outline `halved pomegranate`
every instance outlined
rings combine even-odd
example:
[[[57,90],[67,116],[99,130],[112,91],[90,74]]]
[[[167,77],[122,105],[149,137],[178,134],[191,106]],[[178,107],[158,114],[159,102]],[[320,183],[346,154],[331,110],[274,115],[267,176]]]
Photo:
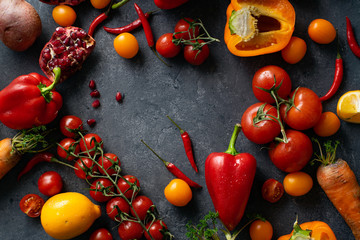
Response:
[[[95,46],[95,40],[90,36],[81,28],[70,26],[72,27],[58,27],[52,36],[49,42],[46,44],[41,52],[39,60],[40,67],[49,79],[53,81],[54,75],[52,69],[57,66],[61,68],[61,75],[60,82],[62,82],[66,79],[72,75],[77,71],[81,69],[83,63],[93,50]]]
[[[80,4],[80,3],[86,1],[84,0],[40,0],[41,2],[52,5],[56,5],[65,4],[74,6]]]

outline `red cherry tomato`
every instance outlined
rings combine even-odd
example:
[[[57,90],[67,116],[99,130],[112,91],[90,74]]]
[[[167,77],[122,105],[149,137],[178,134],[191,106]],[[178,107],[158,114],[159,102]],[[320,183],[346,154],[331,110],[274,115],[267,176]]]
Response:
[[[308,163],[312,156],[313,150],[311,141],[308,136],[303,133],[299,131],[289,129],[285,131],[289,143],[279,143],[271,142],[269,149],[269,155],[271,160],[276,167],[283,171],[287,172],[291,172],[300,171]]]
[[[75,154],[78,154],[80,151],[80,147],[79,145],[74,139],[70,138],[66,138],[62,140],[61,140],[58,145],[57,148],[57,152],[58,156],[69,161],[71,161],[75,159],[75,157],[69,154],[71,152]]]
[[[41,197],[36,194],[26,194],[21,200],[19,205],[22,212],[23,212],[30,217],[36,217],[40,216],[41,212],[41,210],[44,204],[44,200]]]
[[[209,49],[208,45],[204,45],[200,48],[198,49],[192,45],[186,45],[184,48],[184,57],[186,61],[193,65],[201,65],[208,57],[210,52]],[[197,40],[198,44],[199,42],[200,44],[204,42],[203,40]],[[199,45],[197,44],[193,41],[194,44]]]
[[[82,120],[78,117],[73,115],[68,115],[61,118],[60,123],[60,130],[64,136],[71,138],[73,138],[77,135],[75,134],[80,131],[80,132],[83,131],[83,124]]]
[[[102,140],[97,134],[91,133],[87,133],[80,141],[80,148],[82,152],[87,151],[89,151],[89,153],[92,157],[96,152],[94,148],[97,146],[101,148],[103,148]],[[101,142],[101,146],[100,144]]]
[[[39,191],[43,194],[47,196],[52,196],[61,192],[63,186],[63,182],[61,177],[57,172],[53,171],[48,171],[41,175],[39,179],[38,180],[38,185]]]
[[[140,219],[140,220],[144,220],[146,218],[148,209],[149,210],[151,210],[151,207],[155,204],[153,204],[152,200],[145,196],[138,196],[132,201],[133,209],[131,209],[131,213],[133,216],[137,216],[135,215],[135,211]]]
[[[281,130],[279,123],[273,118],[278,116],[277,110],[274,106],[264,103],[257,103],[250,106],[244,113],[242,117],[241,122],[242,130],[245,136],[251,141],[258,144],[264,144],[273,141],[275,137],[279,135]],[[259,109],[262,114],[267,114],[272,116],[257,116]],[[254,121],[258,121],[254,125]]]
[[[146,225],[146,228],[149,230],[150,234],[154,240],[161,240],[165,239],[164,236],[164,235],[160,230],[166,231],[167,229],[167,225],[161,220],[156,220],[151,226],[151,222]],[[144,233],[145,237],[147,240],[151,240],[151,238],[147,232]]]
[[[144,230],[140,224],[136,222],[130,221],[124,221],[119,225],[118,230],[119,235],[122,240],[129,240],[134,239],[139,240],[142,238],[144,231]]]
[[[193,39],[199,35],[199,27],[195,25],[192,25],[196,22],[192,19],[190,18],[184,18],[180,20],[179,20],[176,25],[174,31],[176,34],[173,36],[178,39],[180,39],[181,38],[186,40]]]
[[[166,58],[172,58],[178,55],[182,49],[180,45],[175,45],[172,40],[173,40],[173,34],[171,33],[166,33],[159,37],[159,38],[156,43],[156,51],[162,56]]]
[[[115,169],[121,166],[120,160],[119,159],[115,154],[111,153],[105,153],[104,155],[99,157],[98,161],[99,165],[104,166],[102,167],[106,170],[104,171],[102,168],[98,168],[99,172],[104,175],[105,175],[105,171],[111,176],[112,175],[117,173]]]
[[[102,228],[95,230],[91,235],[89,240],[113,240],[113,238],[110,232],[105,228]]]
[[[262,197],[267,201],[271,203],[274,203],[280,200],[284,193],[284,188],[282,184],[278,181],[274,179],[269,179],[265,181],[262,187]]]
[[[290,99],[292,99],[295,93],[294,102],[294,107],[292,107],[286,112],[287,107],[285,104],[281,105],[280,110],[281,116],[284,120],[287,125],[294,129],[299,130],[305,130],[311,128],[316,125],[320,118],[322,113],[322,106],[321,102],[315,92],[310,89],[304,87],[300,87],[296,90],[290,94]]]
[[[130,210],[130,207],[126,200],[120,197],[114,197],[107,202],[106,207],[106,212],[110,219],[115,220],[116,222],[116,220],[120,221],[122,219],[118,218],[117,218],[120,213],[119,214],[118,209],[122,212],[128,214],[129,214]]]
[[[290,93],[292,85],[291,80],[287,72],[283,69],[277,66],[270,65],[263,67],[256,72],[253,78],[252,83],[252,89],[255,96],[260,102],[266,102],[271,104],[276,102],[270,94],[263,90],[259,89],[260,88],[267,89],[271,89],[274,85],[274,83],[277,88],[281,84],[280,88],[277,92],[281,98],[286,99]],[[276,78],[276,85],[275,83]]]
[[[93,161],[89,158],[80,158],[75,162],[74,167],[77,169],[74,169],[76,175],[81,179],[89,179],[93,178],[88,174],[93,173],[97,170],[97,167]]]
[[[109,179],[105,178],[99,178],[93,182],[90,187],[90,196],[96,201],[100,202],[104,202],[108,201],[113,197],[104,195],[104,191],[108,194],[114,192],[114,186],[112,182]]]
[[[131,186],[127,183],[127,181],[131,183],[136,185],[139,189],[140,185],[140,183],[138,179],[134,176],[130,175],[126,175],[124,176],[118,180],[117,185],[126,198],[131,199],[133,195],[136,196],[136,195],[138,191],[137,190],[134,194],[134,191]]]

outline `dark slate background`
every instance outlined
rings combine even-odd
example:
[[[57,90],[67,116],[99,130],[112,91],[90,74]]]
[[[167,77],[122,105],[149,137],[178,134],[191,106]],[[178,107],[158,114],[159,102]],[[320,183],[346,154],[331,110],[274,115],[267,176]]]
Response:
[[[274,64],[284,68],[290,75],[294,87],[302,86],[311,88],[321,96],[329,89],[333,79],[336,51],[336,41],[327,45],[316,44],[307,36],[307,27],[314,18],[324,18],[332,22],[338,31],[345,68],[344,81],[337,94],[323,105],[325,111],[336,111],[337,100],[344,92],[357,89],[360,75],[359,60],[351,52],[346,41],[346,15],[352,20],[357,36],[360,42],[360,1],[314,0],[291,1],[297,13],[294,35],[302,38],[307,42],[308,50],[303,60],[293,66],[283,61],[279,53],[249,58],[240,58],[230,54],[223,41],[223,31],[226,20],[225,13],[229,1],[203,0],[193,0],[174,10],[160,11],[150,19],[155,38],[167,32],[172,32],[177,21],[182,17],[200,18],[210,33],[222,41],[210,46],[210,58],[202,66],[190,66],[181,55],[168,61],[173,67],[167,67],[158,60],[147,46],[144,34],[141,29],[133,32],[139,42],[140,50],[136,57],[129,60],[119,57],[113,49],[113,36],[100,29],[95,34],[96,48],[81,70],[57,88],[64,98],[64,105],[52,126],[56,126],[61,116],[75,114],[84,120],[95,118],[98,124],[92,129],[85,125],[89,131],[97,133],[102,137],[106,151],[116,153],[121,159],[124,174],[136,175],[141,182],[142,192],[152,199],[170,230],[179,239],[186,239],[186,223],[190,220],[196,222],[214,208],[207,192],[204,175],[204,162],[209,153],[225,151],[235,123],[239,122],[246,108],[257,101],[251,92],[251,79],[256,70],[266,65]],[[315,186],[306,196],[292,197],[285,194],[278,203],[270,204],[261,198],[261,186],[266,179],[273,178],[282,181],[285,175],[271,163],[265,149],[247,140],[241,133],[237,143],[238,151],[251,153],[256,157],[258,166],[251,194],[245,214],[259,213],[266,217],[274,227],[274,239],[291,231],[297,213],[301,222],[320,220],[327,222],[334,231],[338,239],[347,240],[354,239],[350,230],[314,179],[316,167],[307,166],[304,170],[313,176]],[[86,183],[76,177],[71,169],[54,164],[43,164],[36,167],[18,183],[15,178],[30,157],[26,154],[20,163],[0,181],[0,239],[52,239],[43,231],[39,219],[28,218],[19,209],[19,201],[25,194],[32,193],[40,194],[37,188],[37,180],[42,173],[51,170],[59,171],[64,181],[64,191],[77,191],[88,195]],[[39,53],[57,26],[50,15],[53,7],[35,0],[30,0],[39,13],[43,24],[43,33],[31,48],[24,52],[15,52],[0,44],[0,88],[3,88],[19,75],[35,72],[42,73],[38,64]],[[163,194],[163,190],[173,177],[156,157],[141,144],[140,139],[144,139],[149,144],[163,157],[179,166],[190,177],[204,186],[203,190],[193,190],[193,199],[186,207],[178,208],[168,203]],[[342,122],[340,131],[331,138],[341,140],[338,156],[348,161],[356,175],[360,177],[360,159],[358,136],[360,132],[359,125]],[[185,155],[178,130],[166,118],[167,113],[177,121],[192,137],[199,174],[193,171]],[[124,25],[138,18],[131,2],[116,11],[106,22],[106,26],[115,27]],[[74,24],[87,30],[90,23],[101,11],[93,8],[88,1],[74,8],[79,16]],[[109,220],[103,210],[103,216],[97,220],[90,230],[76,239],[87,239],[92,231],[101,226],[111,230],[115,239],[119,239],[114,223]],[[91,79],[95,80],[101,95],[101,108],[93,109],[88,84]],[[17,132],[0,125],[0,139],[14,136]],[[146,11],[157,9],[152,0],[137,2]],[[124,102],[120,104],[114,100],[117,90],[125,94]],[[250,239],[247,228],[238,239]],[[248,221],[245,216],[239,226]],[[311,137],[314,133],[309,129],[308,133]]]

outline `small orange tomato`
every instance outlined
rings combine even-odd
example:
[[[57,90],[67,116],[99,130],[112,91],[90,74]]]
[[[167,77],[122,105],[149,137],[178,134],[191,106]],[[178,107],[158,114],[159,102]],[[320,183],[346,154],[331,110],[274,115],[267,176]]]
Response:
[[[294,64],[298,62],[305,56],[307,48],[307,46],[304,40],[300,38],[296,37],[293,36],[288,44],[281,52],[281,54],[283,58],[287,63]]]
[[[308,28],[308,33],[311,39],[315,42],[321,44],[326,44],[330,43],[335,39],[336,35],[336,31],[333,25],[328,21],[324,19],[314,19],[310,24]]]
[[[326,137],[330,136],[334,134],[339,130],[340,126],[340,121],[336,114],[332,112],[323,112],[318,122],[313,128],[314,132],[319,136],[322,137]]]
[[[116,51],[120,56],[128,59],[132,58],[138,53],[139,47],[138,42],[134,35],[133,35],[130,33],[124,32],[126,33],[119,34],[114,40],[114,47]]]
[[[59,25],[64,27],[73,25],[75,21],[77,16],[75,10],[69,6],[67,5],[58,5],[53,9],[52,14],[54,21]]]
[[[255,220],[250,226],[249,231],[251,239],[252,240],[271,240],[273,235],[273,228],[270,222],[261,220]]]
[[[98,9],[102,9],[109,5],[109,4],[111,0],[90,0],[91,3],[94,8]]]
[[[180,179],[173,179],[166,187],[164,191],[165,196],[168,201],[172,204],[180,207],[184,206],[188,204],[192,198],[192,192],[189,186],[184,180]]]
[[[310,175],[304,172],[294,172],[287,175],[286,175],[283,182],[284,188],[286,193],[292,196],[300,196],[304,195],[310,191],[313,185],[313,181]]]

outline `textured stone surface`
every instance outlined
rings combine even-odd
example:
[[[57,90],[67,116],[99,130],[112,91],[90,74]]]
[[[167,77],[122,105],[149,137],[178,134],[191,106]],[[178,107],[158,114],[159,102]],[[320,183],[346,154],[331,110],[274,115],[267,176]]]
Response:
[[[256,101],[251,91],[251,79],[256,70],[266,65],[275,64],[287,70],[295,87],[300,86],[309,87],[322,96],[332,84],[336,54],[336,41],[328,45],[320,45],[311,41],[307,34],[307,27],[314,18],[325,18],[332,22],[338,31],[341,53],[344,59],[345,70],[344,81],[335,97],[324,104],[324,110],[335,112],[338,98],[345,92],[359,88],[360,60],[351,53],[346,41],[345,15],[350,18],[360,42],[360,20],[359,15],[360,1],[347,1],[325,0],[319,1],[292,1],[297,14],[296,25],[294,35],[303,38],[309,47],[305,57],[299,64],[291,65],[284,62],[279,53],[250,58],[238,58],[229,53],[223,41],[223,29],[226,21],[225,12],[229,1],[203,0],[192,0],[185,5],[173,10],[159,11],[152,17],[151,22],[155,37],[172,31],[177,21],[182,17],[200,18],[213,36],[222,41],[210,46],[210,58],[200,67],[191,66],[180,56],[167,61],[173,66],[168,68],[156,58],[147,45],[142,29],[133,32],[140,44],[140,52],[134,59],[128,60],[120,58],[113,49],[113,36],[100,29],[95,32],[96,48],[81,70],[57,88],[64,98],[64,104],[59,117],[53,125],[57,124],[61,116],[75,114],[85,121],[90,118],[96,119],[97,123],[93,129],[87,129],[98,134],[103,138],[106,151],[115,153],[120,157],[124,173],[137,176],[141,182],[142,193],[150,197],[157,206],[161,216],[178,239],[185,239],[185,224],[190,220],[196,222],[213,208],[205,183],[203,163],[210,152],[225,152],[235,123],[239,122],[244,110]],[[260,213],[272,223],[274,228],[274,239],[290,232],[297,213],[300,222],[323,220],[331,226],[338,239],[348,240],[354,239],[348,227],[316,182],[310,193],[305,196],[296,198],[286,195],[276,204],[270,204],[262,199],[260,191],[263,182],[268,178],[283,179],[285,174],[272,165],[263,146],[253,144],[240,134],[237,144],[238,151],[251,153],[256,157],[258,164],[257,171],[246,213]],[[42,173],[49,170],[59,171],[64,180],[64,191],[78,191],[88,195],[86,183],[76,178],[72,170],[55,164],[43,164],[36,167],[18,183],[15,178],[30,156],[26,155],[21,163],[0,181],[0,239],[50,239],[42,229],[39,219],[28,218],[18,208],[19,201],[26,193],[38,193],[37,180]],[[30,49],[21,53],[13,52],[0,43],[0,89],[4,88],[14,77],[32,72],[42,73],[37,62],[43,45],[47,42],[56,27],[51,15],[53,7],[34,0],[29,1],[38,11],[43,23],[43,33]],[[169,204],[163,194],[163,190],[173,177],[156,157],[143,146],[139,139],[143,139],[164,158],[174,163],[190,177],[204,186],[202,190],[193,190],[193,199],[187,207],[178,208]],[[332,138],[342,141],[337,155],[348,161],[356,175],[360,177],[360,158],[358,137],[360,130],[358,125],[342,122],[340,131]],[[178,131],[166,118],[167,114],[177,121],[192,137],[196,161],[199,168],[198,175],[193,171],[186,157]],[[124,25],[137,18],[132,2],[113,12],[113,16],[106,22],[107,26],[116,27]],[[90,23],[101,11],[92,8],[88,1],[74,8],[79,16],[75,25],[87,30]],[[76,239],[87,239],[92,231],[99,227],[106,227],[112,230],[115,239],[119,239],[114,223],[103,213],[89,231]],[[88,84],[91,79],[95,80],[100,94],[101,107],[93,109]],[[138,2],[145,12],[156,9],[152,0]],[[0,125],[0,138],[12,137],[16,132]],[[115,99],[117,90],[125,94],[124,102],[120,105]],[[303,169],[315,178],[315,166]],[[250,239],[247,229],[238,238]],[[248,221],[245,216],[240,225]],[[311,129],[308,134],[313,135]]]

